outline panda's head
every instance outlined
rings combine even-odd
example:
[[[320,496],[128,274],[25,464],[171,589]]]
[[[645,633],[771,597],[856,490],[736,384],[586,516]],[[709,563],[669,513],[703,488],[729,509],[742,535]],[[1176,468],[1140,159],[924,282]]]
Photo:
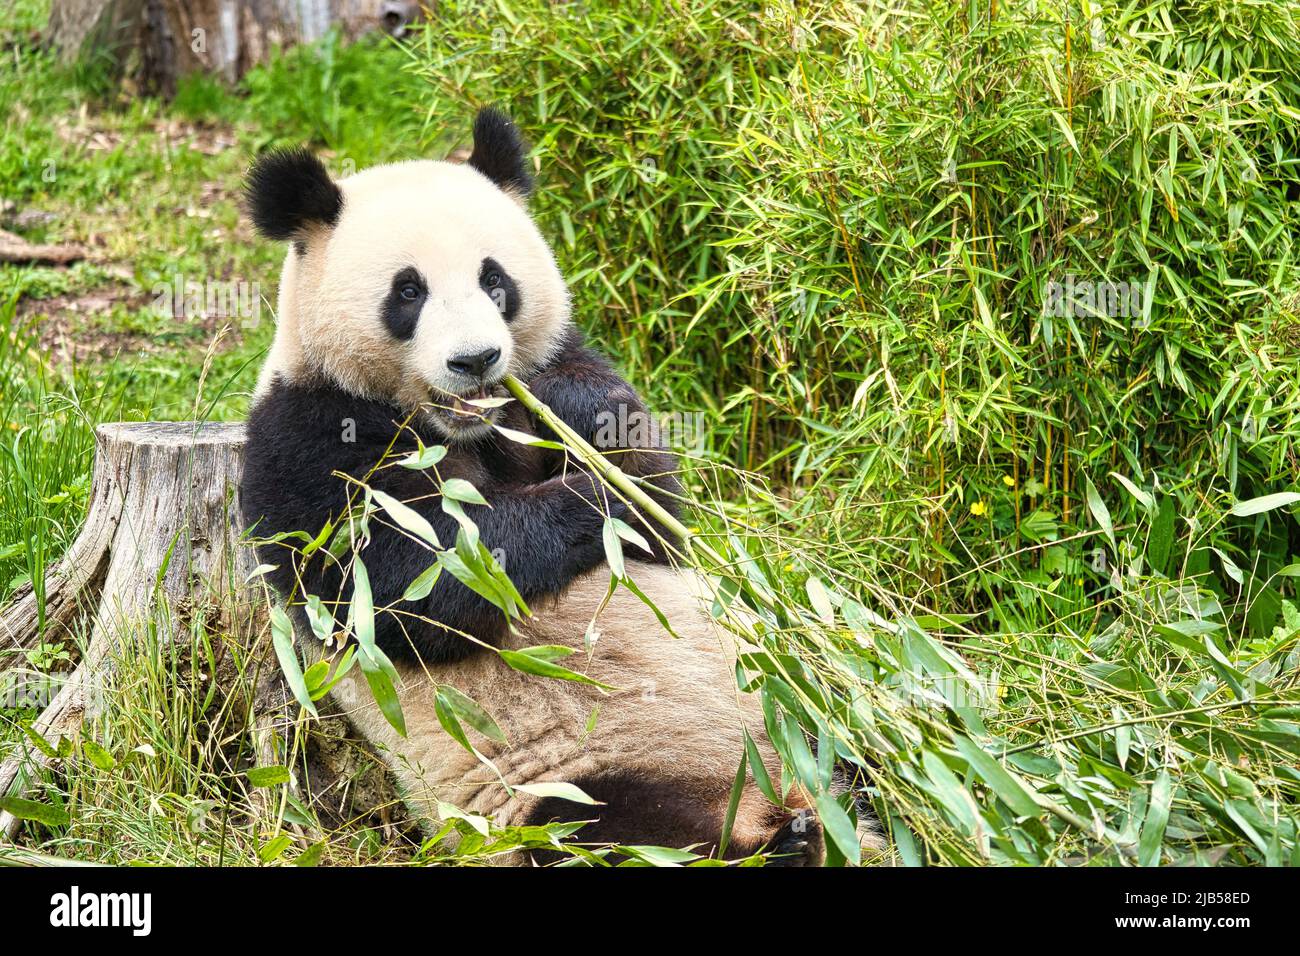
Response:
[[[467,163],[412,161],[374,167],[335,182],[318,159],[304,150],[277,151],[260,158],[249,174],[245,196],[256,228],[265,237],[290,242],[280,284],[275,341],[258,385],[259,395],[278,379],[290,384],[327,381],[361,398],[384,401],[423,417],[449,440],[468,440],[487,432],[493,412],[466,401],[502,393],[499,382],[508,373],[523,377],[543,365],[564,336],[569,320],[568,291],[550,250],[524,207],[532,185],[520,132],[502,113],[486,108],[475,117],[473,151]]]

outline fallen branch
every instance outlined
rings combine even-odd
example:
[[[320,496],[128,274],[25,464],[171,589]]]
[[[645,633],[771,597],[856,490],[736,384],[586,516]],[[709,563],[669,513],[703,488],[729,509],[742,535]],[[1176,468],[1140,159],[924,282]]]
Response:
[[[23,264],[67,265],[88,258],[88,249],[75,243],[57,244],[35,244],[14,233],[0,229],[0,262]]]

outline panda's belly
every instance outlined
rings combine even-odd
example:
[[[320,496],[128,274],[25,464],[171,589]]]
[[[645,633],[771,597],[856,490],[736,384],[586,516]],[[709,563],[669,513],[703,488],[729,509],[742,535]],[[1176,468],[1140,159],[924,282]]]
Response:
[[[558,599],[533,608],[535,615],[505,647],[560,643],[576,650],[560,663],[614,689],[605,693],[591,685],[521,674],[491,652],[477,653],[465,660],[424,670],[416,665],[399,665],[403,684],[400,691],[408,735],[402,740],[379,714],[359,673],[348,676],[336,692],[363,733],[386,750],[410,802],[436,820],[438,800],[494,819],[500,826],[534,822],[543,804],[536,798],[501,786],[496,770],[512,785],[557,781],[585,784],[635,802],[627,791],[645,787],[645,812],[705,820],[705,828],[720,827],[748,727],[773,774],[779,767],[767,741],[757,697],[736,692],[733,649],[725,634],[708,620],[700,601],[700,580],[661,566],[629,563],[629,572],[673,625],[677,639],[665,632],[650,609],[626,589],[620,589],[596,620],[598,635],[588,660],[583,637],[608,588],[609,572],[604,566],[578,579]],[[507,737],[505,746],[470,732],[474,745],[495,764],[496,771],[477,760],[441,729],[434,707],[434,685],[450,684],[488,709]],[[764,842],[775,816],[751,793],[753,813],[740,815],[734,835],[738,844]],[[575,805],[581,820],[599,810]],[[744,831],[752,820],[754,833],[748,842]]]

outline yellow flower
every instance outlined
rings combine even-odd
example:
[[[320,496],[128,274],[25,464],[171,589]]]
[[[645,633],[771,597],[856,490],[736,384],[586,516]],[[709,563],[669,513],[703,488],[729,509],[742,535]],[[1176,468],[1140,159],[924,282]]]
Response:
[[[1009,488],[1015,488],[1015,481],[1011,476],[1005,475],[1002,478],[1003,483]]]
[[[970,506],[970,512],[980,517],[987,514],[988,509],[986,504],[981,501],[977,501]]]

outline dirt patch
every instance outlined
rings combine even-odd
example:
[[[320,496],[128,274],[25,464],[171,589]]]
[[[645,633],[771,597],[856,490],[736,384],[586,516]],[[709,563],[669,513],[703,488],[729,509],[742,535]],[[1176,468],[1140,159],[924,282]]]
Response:
[[[228,127],[202,122],[197,122],[175,118],[171,118],[154,122],[153,130],[170,144],[184,143],[189,149],[210,156],[217,155],[235,146],[236,139],[233,133]]]
[[[220,354],[238,346],[242,340],[242,332],[237,321],[224,316],[186,313],[174,319],[165,334],[139,330],[115,328],[111,317],[116,313],[137,313],[154,307],[155,294],[119,285],[108,285],[85,291],[39,299],[23,298],[17,308],[20,326],[34,325],[40,351],[54,364],[83,364],[127,357],[163,354],[181,348],[191,348],[216,340],[215,353]],[[226,332],[217,340],[218,332],[224,328]]]
[[[142,354],[160,351],[148,336],[140,333],[95,327],[94,318],[111,314],[115,306],[136,309],[145,307],[151,300],[150,296],[120,287],[108,286],[84,292],[59,295],[45,299],[24,298],[17,306],[21,325],[34,320],[41,352],[55,363],[66,364],[114,358],[124,354]]]
[[[393,778],[375,751],[359,737],[345,718],[336,712],[332,704],[326,703],[320,720],[308,724],[305,738],[307,785],[311,807],[327,831],[338,832],[351,828],[367,828],[377,831],[395,858],[409,858],[410,852],[420,844],[420,828],[399,795]]]
[[[95,152],[116,150],[124,141],[140,139],[139,129],[120,128],[117,124],[102,121],[83,103],[75,115],[60,118],[55,124],[55,132],[64,142]],[[154,121],[150,126],[154,133],[170,147],[182,146],[208,156],[217,155],[235,146],[237,139],[230,128],[213,124],[176,118],[167,118]],[[30,117],[30,111],[18,106],[15,117],[21,122]]]

